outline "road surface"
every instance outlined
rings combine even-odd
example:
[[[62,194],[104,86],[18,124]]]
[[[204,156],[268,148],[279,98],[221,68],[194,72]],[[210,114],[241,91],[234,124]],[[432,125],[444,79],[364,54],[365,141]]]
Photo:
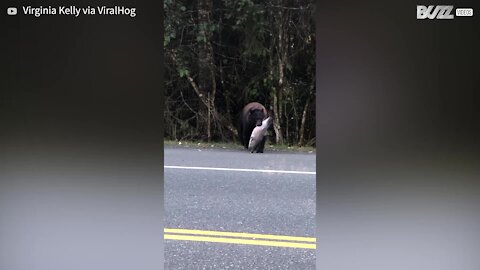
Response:
[[[260,154],[252,154],[247,151],[214,149],[174,148],[165,148],[165,265],[167,269],[315,269],[315,154],[267,152]]]

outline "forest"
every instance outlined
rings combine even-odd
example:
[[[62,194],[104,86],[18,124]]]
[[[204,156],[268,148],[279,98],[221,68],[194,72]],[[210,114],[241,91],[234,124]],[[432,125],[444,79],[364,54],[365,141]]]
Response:
[[[315,48],[314,7],[313,1],[258,0],[164,0],[165,22],[164,44],[165,62],[165,139],[178,141],[237,142],[238,117],[241,110],[248,103],[254,101],[262,103],[273,118],[270,142],[275,144],[303,146],[315,146]]]

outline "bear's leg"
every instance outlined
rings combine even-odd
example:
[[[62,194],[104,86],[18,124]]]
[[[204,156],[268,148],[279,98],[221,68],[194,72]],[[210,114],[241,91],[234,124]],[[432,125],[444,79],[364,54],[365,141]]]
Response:
[[[258,148],[257,153],[262,153],[264,152],[264,148],[266,140],[266,138],[265,136],[259,144],[257,150]]]
[[[248,148],[248,145],[249,139],[246,139],[246,134],[247,132],[246,127],[244,123],[242,123],[240,127],[241,130],[239,131],[241,132],[240,134],[241,140],[240,138],[242,145],[246,148]]]
[[[243,132],[244,148],[247,149],[248,149],[249,144],[251,135],[253,131],[254,128],[246,125],[246,126],[243,127]]]

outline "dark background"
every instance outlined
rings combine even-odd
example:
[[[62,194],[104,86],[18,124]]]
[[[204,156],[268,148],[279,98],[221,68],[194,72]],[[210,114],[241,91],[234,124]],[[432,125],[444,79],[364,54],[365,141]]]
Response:
[[[163,213],[162,76],[163,47],[162,2],[141,3],[137,1],[76,2],[23,1],[26,5],[39,6],[76,4],[77,6],[118,5],[137,8],[137,17],[121,16],[43,16],[37,18],[20,14],[21,3],[11,1],[1,6],[0,156],[0,269],[163,269]],[[6,9],[10,5],[19,7],[19,16],[7,16]]]
[[[330,1],[317,3],[317,172],[317,268],[325,269],[478,269],[479,232],[479,133],[478,30],[477,7],[473,1],[441,3],[474,8],[474,17],[426,21],[416,21],[416,4],[430,4],[399,0],[395,3]],[[2,5],[1,20],[0,137],[0,269],[162,269],[162,231],[163,172],[162,125],[162,37],[161,2],[153,4],[136,4],[138,17],[85,17],[81,18],[6,16],[7,3]]]
[[[478,50],[479,46],[478,7],[473,1],[422,2],[408,1],[330,1],[317,3],[317,241],[317,269],[478,269],[480,265],[477,254],[480,249],[480,218],[478,207],[480,200],[479,115],[480,95]],[[416,4],[424,5],[439,4],[474,8],[474,17],[458,17],[453,20],[416,20]]]

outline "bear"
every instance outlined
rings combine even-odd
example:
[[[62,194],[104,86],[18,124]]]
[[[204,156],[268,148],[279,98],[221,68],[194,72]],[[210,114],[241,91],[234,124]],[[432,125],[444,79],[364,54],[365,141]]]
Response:
[[[260,142],[265,142],[265,136],[269,127],[270,127],[272,121],[272,117],[268,117],[268,118],[262,121],[262,125],[260,126],[256,126],[253,130],[249,141],[248,148],[251,152],[252,153],[259,150]]]
[[[252,102],[245,105],[240,115],[238,133],[241,144],[243,145],[245,149],[249,149],[248,148],[249,141],[253,130],[256,126],[262,126],[262,121],[266,119],[268,115],[267,111],[263,105],[257,102]],[[256,151],[259,153],[263,153],[266,137],[263,137],[262,141],[260,141]]]

